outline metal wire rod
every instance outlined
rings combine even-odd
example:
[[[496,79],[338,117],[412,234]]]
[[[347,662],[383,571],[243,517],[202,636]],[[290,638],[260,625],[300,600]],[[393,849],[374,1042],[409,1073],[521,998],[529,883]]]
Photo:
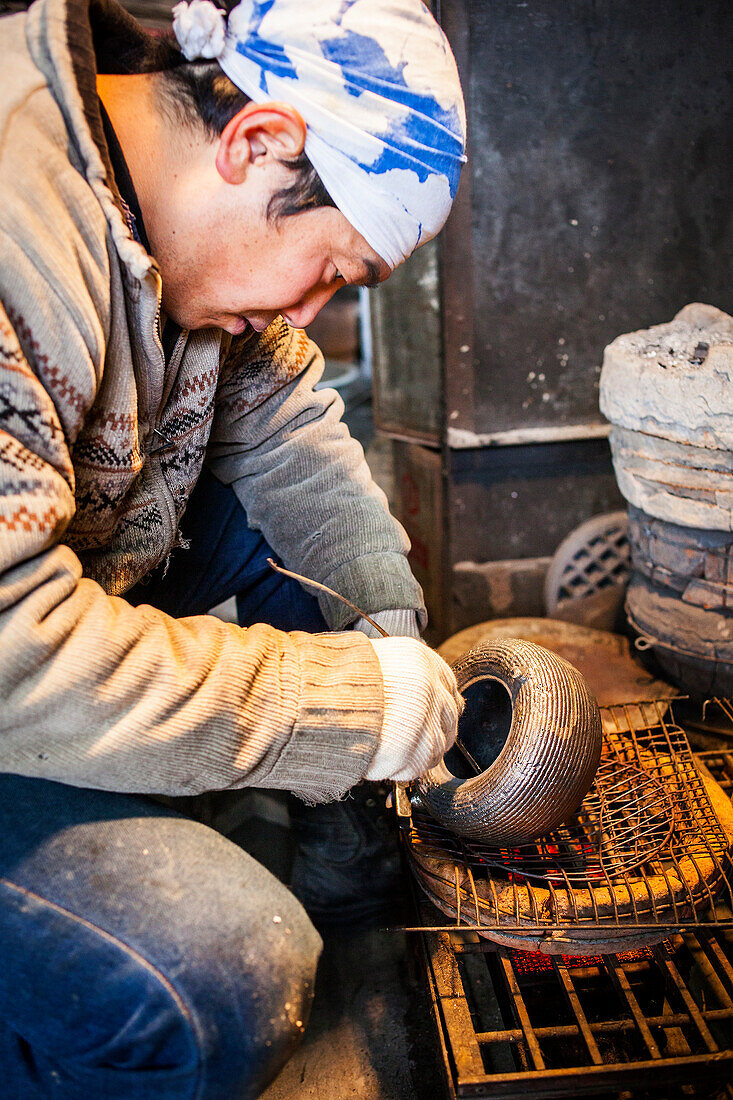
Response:
[[[389,637],[389,633],[367,614],[346,598],[329,587],[295,572],[286,569],[277,564],[271,557],[266,560],[271,568],[281,574],[296,580],[303,584],[313,587],[330,595],[339,600],[363,618],[384,637]]]
[[[386,638],[390,636],[386,630],[382,627],[371,617],[345,597],[327,586],[281,566],[276,563],[273,559],[268,557],[267,561],[271,568],[281,574],[324,592],[336,598],[349,607],[378,631],[380,635]],[[457,737],[454,744],[478,775],[483,770],[474,758]]]

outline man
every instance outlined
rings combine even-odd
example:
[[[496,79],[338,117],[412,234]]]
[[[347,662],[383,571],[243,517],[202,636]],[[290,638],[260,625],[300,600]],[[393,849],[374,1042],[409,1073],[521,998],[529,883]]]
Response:
[[[0,602],[2,933],[0,1044],[7,1096],[228,1097],[256,1095],[293,1049],[307,1019],[320,940],[298,902],[261,867],[227,840],[142,796],[258,786],[291,790],[310,803],[340,799],[359,780],[410,779],[434,764],[453,741],[460,702],[452,673],[416,636],[425,610],[405,560],[406,540],[339,418],[342,406],[333,392],[313,390],[322,370],[319,354],[301,330],[341,285],[379,282],[446,220],[463,158],[463,112],[452,56],[439,30],[418,0],[244,0],[227,19],[205,0],[177,6],[175,28],[185,59],[150,41],[112,0],[37,0],[26,14],[3,19],[3,91],[0,109]],[[286,565],[330,586],[401,637],[368,639],[365,623],[329,595],[316,599],[266,566],[273,550]],[[241,626],[225,624],[202,613],[236,593]]]

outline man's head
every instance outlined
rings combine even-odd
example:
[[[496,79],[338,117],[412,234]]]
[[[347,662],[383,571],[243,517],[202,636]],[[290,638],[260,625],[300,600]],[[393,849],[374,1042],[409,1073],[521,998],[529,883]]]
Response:
[[[154,78],[157,107],[179,135],[169,159],[177,164],[162,195],[151,173],[142,206],[152,247],[163,273],[164,309],[187,328],[218,324],[235,334],[249,321],[260,330],[280,312],[294,326],[306,326],[343,282],[372,284],[381,280],[416,247],[436,233],[450,208],[463,158],[463,106],[452,56],[439,29],[418,0],[251,0],[242,0],[226,20],[210,3],[198,0],[176,6],[174,27],[187,63],[167,67]],[[138,173],[146,170],[138,154]]]
[[[304,151],[306,127],[299,113],[287,103],[255,103],[229,80],[215,61],[180,62],[165,46],[156,48],[152,60],[155,75],[147,82],[167,138],[177,138],[165,157],[166,141],[154,142],[149,163],[140,145],[131,154],[139,169],[133,176],[143,193],[140,197],[149,238],[163,277],[163,306],[167,314],[189,329],[217,325],[237,335],[249,324],[261,331],[280,313],[296,327],[305,327],[344,282],[374,284],[388,275],[387,267],[338,210]],[[168,165],[165,188],[158,185],[160,160]],[[134,79],[120,78],[127,83],[127,106],[133,101]],[[148,185],[138,177],[149,169]],[[148,113],[137,110],[138,121]]]

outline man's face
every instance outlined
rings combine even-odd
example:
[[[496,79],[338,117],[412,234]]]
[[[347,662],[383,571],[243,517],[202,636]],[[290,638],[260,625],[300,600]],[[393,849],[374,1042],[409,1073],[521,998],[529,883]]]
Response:
[[[217,326],[235,335],[243,332],[249,322],[256,331],[263,331],[280,313],[292,327],[305,328],[339,288],[347,284],[374,285],[389,276],[389,268],[338,210],[329,206],[305,211],[276,220],[268,220],[265,212],[271,189],[264,196],[248,195],[249,203],[238,207],[233,216],[217,216],[216,208],[195,223],[172,225],[151,246],[160,266],[163,285],[163,307],[167,315],[187,329]],[[292,174],[287,174],[283,182],[292,183]]]

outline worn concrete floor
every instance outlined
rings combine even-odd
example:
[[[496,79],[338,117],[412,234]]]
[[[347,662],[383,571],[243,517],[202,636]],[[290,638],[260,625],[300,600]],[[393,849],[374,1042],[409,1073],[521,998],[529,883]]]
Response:
[[[263,1096],[264,1100],[436,1100],[443,1095],[431,1045],[432,1030],[421,988],[411,977],[404,933],[373,930],[326,934],[318,972],[313,1010],[303,1044]]]
[[[324,947],[318,970],[312,1013],[301,1047],[262,1096],[262,1100],[441,1100],[444,1094],[427,994],[414,962],[407,933],[386,929],[383,924],[322,930]],[[287,825],[287,799],[274,792],[249,792],[253,812],[234,828],[227,800],[241,813],[248,803],[229,795],[219,799],[213,822],[286,884],[289,880],[293,838]],[[395,928],[407,919],[398,909],[392,922]]]

